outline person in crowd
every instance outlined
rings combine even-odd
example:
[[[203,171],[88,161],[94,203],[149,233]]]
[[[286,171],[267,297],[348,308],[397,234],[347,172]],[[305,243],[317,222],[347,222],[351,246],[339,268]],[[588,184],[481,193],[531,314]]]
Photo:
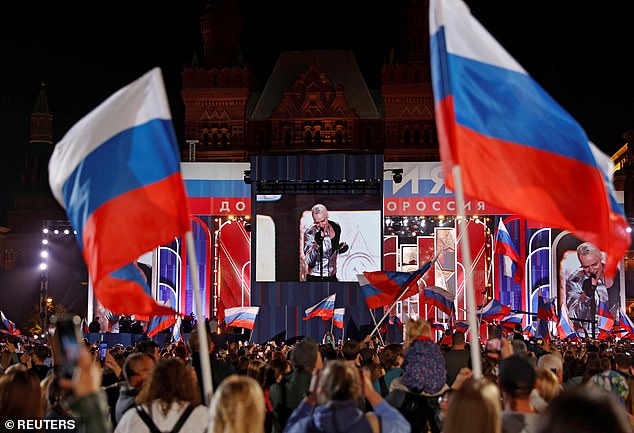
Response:
[[[567,376],[568,374],[568,379],[564,381],[563,385],[564,389],[569,389],[580,385],[583,383],[586,366],[584,360],[577,358],[573,358],[567,365],[568,369]]]
[[[348,362],[341,360],[327,361],[323,370],[315,369],[312,374],[312,379],[309,392],[290,417],[285,433],[296,433],[312,431],[319,431],[325,433],[336,433],[340,432],[355,433],[361,432],[386,433],[408,433],[412,430],[406,419],[394,408],[389,405],[374,389],[371,382],[369,370],[360,370]],[[358,402],[363,396],[372,406],[374,410],[366,413],[359,409]]]
[[[543,368],[550,371],[554,373],[557,378],[559,383],[563,385],[564,371],[562,358],[558,355],[554,354],[545,354],[538,358],[537,363],[537,368]]]
[[[160,358],[160,348],[157,342],[152,340],[144,340],[136,343],[135,348],[135,352],[144,353],[152,357],[157,362]]]
[[[344,254],[349,248],[346,242],[341,242],[341,234],[342,230],[340,224],[329,219],[329,214],[327,208],[322,204],[317,204],[312,207],[311,212],[314,223],[305,232],[303,238],[303,255],[305,264],[308,269],[306,276],[306,281],[338,281],[337,276],[337,258],[339,254]]]
[[[125,360],[123,367],[123,375],[125,379],[125,384],[121,386],[115,408],[115,421],[117,425],[125,412],[135,406],[135,398],[139,393],[144,383],[150,375],[155,363],[154,358],[148,354],[136,352],[129,355]]]
[[[72,413],[68,406],[68,400],[72,395],[72,389],[61,387],[58,375],[54,373],[48,376],[40,383],[43,389],[45,395],[46,407],[44,420],[68,421],[75,419]],[[66,431],[77,432],[81,431],[78,423],[73,428],[63,429]],[[59,431],[56,429],[46,429],[49,431]]]
[[[89,323],[88,328],[90,333],[97,333],[101,332],[101,327],[98,316],[95,316],[91,322]]]
[[[563,389],[556,375],[551,370],[541,367],[536,367],[536,383],[535,387],[531,392],[531,403],[535,410],[539,413],[543,412],[546,408],[549,402],[559,394]]]
[[[48,374],[51,368],[51,367],[45,363],[48,359],[50,361],[51,352],[49,348],[43,344],[36,345],[33,353],[31,357],[32,363],[31,370],[35,372],[39,378],[40,381],[44,379]]]
[[[345,342],[342,347],[342,353],[343,359],[349,362],[358,367],[360,367],[360,354],[362,347],[360,342],[354,339],[350,339]]]
[[[374,389],[381,394],[381,396],[385,398],[389,393],[389,391],[392,381],[398,377],[402,376],[403,370],[400,368],[404,360],[404,354],[403,345],[396,343],[390,343],[382,349],[379,355],[380,362],[384,372],[385,373],[373,382]]]
[[[208,346],[207,351],[210,361],[212,381],[213,389],[216,389],[221,383],[225,379],[232,374],[236,373],[236,368],[224,359],[218,357],[218,353],[215,349],[215,345],[210,333],[207,333],[207,340]],[[196,327],[190,334],[187,342],[191,355],[192,365],[196,373],[201,396],[204,396],[203,382],[200,355],[198,330]],[[203,399],[203,401],[210,401],[210,395],[209,400]]]
[[[440,430],[437,420],[436,414],[439,410],[438,405],[438,398],[448,387],[446,383],[447,376],[444,358],[439,346],[433,342],[429,321],[409,319],[407,323],[407,335],[404,361],[402,365],[403,375],[393,380],[390,387],[390,393],[387,398],[388,402],[398,409],[410,423],[413,433],[430,431],[436,433]]]
[[[265,404],[265,430],[267,433],[272,431],[274,419],[273,406],[270,397],[270,387],[274,384],[280,383],[283,377],[290,371],[291,365],[285,358],[272,358],[260,371],[260,375],[259,382],[262,388]]]
[[[495,383],[483,377],[478,379],[468,379],[458,389],[451,392],[451,399],[443,425],[442,433],[501,433],[501,421],[500,392]]]
[[[535,386],[537,376],[535,368],[529,359],[520,355],[514,354],[501,360],[499,366],[498,383],[500,387],[503,401],[502,424],[502,433],[517,433],[521,432],[530,433],[534,433],[537,428],[538,415],[531,403],[531,392]]]
[[[42,419],[44,412],[40,380],[36,372],[27,368],[23,365],[19,364],[15,364],[7,369],[4,375],[0,377],[0,429],[7,426],[6,422],[21,419]]]
[[[293,371],[287,375],[278,383],[272,384],[270,388],[270,400],[273,407],[274,419],[272,433],[279,433],[283,431],[290,415],[295,408],[299,405],[302,399],[308,392],[313,370],[322,368],[322,359],[318,354],[318,347],[316,341],[308,337],[295,344],[290,354]]]
[[[264,395],[260,386],[255,379],[246,376],[232,375],[222,382],[214,394],[211,403],[211,422],[210,433],[264,433],[265,411]]]
[[[625,400],[630,391],[628,380],[620,373],[611,369],[609,362],[606,358],[601,358],[600,361],[608,361],[601,369],[590,377],[587,383],[588,386],[605,392],[614,397],[625,407]]]
[[[607,278],[604,272],[603,256],[599,248],[588,242],[584,242],[577,247],[577,257],[582,267],[571,274],[566,281],[566,304],[571,318],[587,320],[594,320],[598,308],[601,303],[605,303],[613,317],[618,317],[620,301],[620,291],[619,272],[613,277]]]
[[[443,354],[447,372],[447,379],[446,383],[450,385],[453,383],[461,369],[470,366],[470,351],[466,349],[466,342],[464,333],[459,331],[454,331],[451,337],[451,349]]]
[[[206,432],[209,425],[209,413],[207,408],[200,404],[200,396],[193,370],[180,359],[173,357],[161,359],[156,363],[149,377],[145,383],[136,399],[137,404],[134,409],[126,411],[115,428],[115,433],[133,432],[148,433],[158,431],[176,431],[175,427],[180,426],[183,432]]]
[[[614,398],[605,398],[605,394],[591,388],[577,387],[563,392],[550,403],[548,408],[541,417],[538,426],[537,433],[632,433],[632,428],[627,413]]]

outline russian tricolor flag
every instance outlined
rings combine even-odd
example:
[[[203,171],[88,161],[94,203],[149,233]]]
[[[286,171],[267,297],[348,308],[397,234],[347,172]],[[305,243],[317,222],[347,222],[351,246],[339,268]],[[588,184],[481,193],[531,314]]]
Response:
[[[454,165],[461,168],[462,187],[466,195],[548,226],[567,230],[607,252],[606,275],[612,276],[630,243],[627,223],[612,186],[612,164],[610,158],[590,143],[582,127],[554,100],[547,94],[470,13],[462,0],[431,0],[429,14],[431,66],[437,128],[446,185],[455,191],[456,185],[452,171]]]
[[[118,314],[138,314],[148,316],[175,314],[173,310],[160,305],[152,298],[144,276],[134,264],[140,256],[190,230],[189,214],[184,185],[180,171],[180,158],[160,68],[155,68],[134,82],[118,91],[72,127],[57,145],[49,163],[49,182],[54,196],[64,208],[77,234],[77,240],[87,265],[97,299],[108,309]]]
[[[226,326],[240,327],[253,330],[254,329],[256,317],[259,312],[260,307],[249,306],[251,307],[236,307],[225,309],[225,322]]]
[[[500,320],[500,324],[505,328],[514,329],[517,324],[521,324],[523,319],[523,313],[514,313],[516,314],[511,314],[506,316]]]
[[[502,304],[497,300],[493,299],[486,305],[483,308],[476,311],[476,316],[488,322],[498,319],[500,319],[510,314],[510,307]]]
[[[9,320],[6,316],[3,311],[0,310],[0,317],[6,329],[10,335],[20,335],[21,333],[13,321]]]
[[[469,325],[468,321],[462,320],[456,320],[454,324],[454,329],[463,333],[466,333],[469,329]]]
[[[436,260],[437,256],[418,270],[411,272],[383,271],[364,272],[357,275],[361,290],[370,309],[377,308],[395,303],[401,294],[405,291],[404,295],[399,299],[405,299],[418,294],[418,282]]]
[[[454,302],[455,296],[454,294],[440,287],[434,286],[428,286],[424,288],[424,296],[423,303],[433,305],[437,307],[441,311],[447,315],[451,315],[454,306]]]
[[[333,325],[338,328],[342,329],[344,328],[344,324],[345,308],[335,308],[334,310],[333,321]]]
[[[605,302],[600,302],[598,310],[598,328],[604,331],[608,331],[612,330],[614,323],[614,318],[610,312],[608,307]]]
[[[575,330],[572,322],[569,317],[567,307],[563,302],[560,309],[560,315],[559,320],[557,326],[557,331],[560,339],[564,340],[569,338],[578,339],[579,337]]]
[[[517,284],[521,284],[524,274],[524,268],[520,256],[502,219],[500,217],[495,239],[495,247],[494,249],[496,254],[501,254],[503,258],[504,271],[503,274],[510,278],[512,277]],[[512,271],[513,264],[515,264],[515,272]]]
[[[170,314],[165,316],[155,316],[149,321],[146,332],[146,335],[150,338],[176,324],[177,323],[176,314]],[[172,290],[168,290],[168,294],[169,298],[166,302],[162,303],[163,306],[173,308],[176,304],[176,294]]]
[[[330,320],[334,315],[334,309],[336,293],[325,298],[313,306],[305,310],[305,316],[302,320],[307,320],[314,317],[320,317],[324,320]]]
[[[621,310],[619,310],[619,324],[622,329],[626,331],[627,331],[627,334],[623,337],[627,336],[632,337],[634,336],[634,324],[626,313]]]

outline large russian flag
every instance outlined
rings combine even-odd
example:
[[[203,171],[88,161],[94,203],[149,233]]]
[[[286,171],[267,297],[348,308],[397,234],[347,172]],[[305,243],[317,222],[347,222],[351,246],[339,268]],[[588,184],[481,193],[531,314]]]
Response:
[[[151,296],[144,277],[135,265],[137,258],[158,246],[170,242],[176,237],[190,230],[189,214],[184,185],[180,171],[180,159],[160,69],[156,68],[117,92],[73,126],[56,146],[49,163],[49,182],[54,196],[64,208],[77,234],[77,240],[87,265],[97,299],[109,310],[118,314],[137,314],[151,316],[175,314],[172,309],[158,304]]]
[[[433,305],[437,307],[441,311],[447,315],[451,315],[454,306],[454,302],[455,296],[454,294],[440,287],[434,286],[426,286],[423,291],[424,295],[423,303]]]
[[[503,274],[508,277],[512,277],[517,284],[521,284],[524,274],[524,269],[521,258],[505,225],[502,219],[500,217],[495,239],[495,253],[503,255],[504,269]],[[516,268],[514,273],[512,271],[512,264],[515,263]]]
[[[344,328],[344,324],[345,308],[335,308],[334,310],[333,321],[333,325],[338,328],[342,329]]]
[[[325,298],[316,304],[309,308],[305,310],[305,316],[302,320],[308,320],[314,317],[320,317],[324,320],[330,320],[334,315],[334,308],[336,297],[336,293]]]
[[[489,204],[549,226],[568,230],[581,239],[591,242],[607,253],[606,274],[613,275],[630,242],[627,222],[620,206],[616,201],[612,181],[612,164],[609,157],[597,149],[589,140],[581,126],[539,86],[470,13],[468,7],[460,0],[431,0],[429,15],[432,77],[438,135],[446,185],[455,191],[456,185],[452,172],[453,166],[460,166],[464,194],[482,200]]]
[[[256,317],[259,312],[259,307],[248,306],[250,307],[237,307],[229,308],[225,309],[225,322],[226,326],[239,327],[249,329],[254,329]]]
[[[418,270],[412,272],[380,271],[365,272],[357,275],[361,290],[370,309],[377,308],[395,303],[399,297],[405,299],[418,294],[418,283],[420,279],[426,273],[437,258],[437,256]],[[405,293],[401,296],[404,291]]]

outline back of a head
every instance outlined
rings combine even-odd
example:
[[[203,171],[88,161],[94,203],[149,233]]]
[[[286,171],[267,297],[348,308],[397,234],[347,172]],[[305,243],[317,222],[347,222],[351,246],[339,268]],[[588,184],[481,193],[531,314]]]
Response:
[[[157,361],[149,377],[144,383],[142,388],[137,398],[138,403],[150,405],[154,400],[160,400],[169,405],[174,402],[188,402],[194,404],[200,403],[200,393],[199,388],[191,371],[185,362],[178,358],[174,357],[167,357]]]
[[[555,372],[552,370],[563,371],[563,363],[562,359],[558,356],[554,354],[544,354],[538,358],[537,366]]]
[[[0,376],[0,420],[4,426],[4,421],[12,419],[41,418],[43,415],[42,394],[39,377],[33,370],[15,367],[10,369],[2,376]]]
[[[463,346],[465,343],[465,335],[464,333],[459,331],[455,331],[452,335],[452,346],[456,347],[457,346]]]
[[[221,383],[214,393],[211,403],[211,433],[263,433],[265,413],[264,395],[260,386],[255,379],[245,376],[231,375]]]
[[[361,349],[361,345],[359,341],[353,340],[348,340],[343,344],[342,348],[342,352],[344,359],[348,361],[352,361],[356,360],[356,359],[359,354]]]
[[[381,363],[382,363],[384,368],[388,369],[388,370],[399,366],[398,360],[399,356],[402,357],[404,356],[404,350],[402,345],[397,343],[391,343],[386,346],[381,351],[379,355]]]
[[[188,347],[191,353],[196,353],[200,352],[199,347],[200,347],[199,343],[200,337],[199,339],[198,329],[196,326],[189,335],[187,342]],[[209,345],[212,341],[210,333],[208,331],[207,336],[207,341]],[[233,343],[236,348],[237,352],[237,345]]]
[[[626,353],[618,352],[620,353],[616,353],[614,358],[617,368],[624,370],[628,370],[632,365],[632,360],[630,356],[629,357]]]
[[[428,321],[420,319],[418,320],[408,319],[407,324],[407,340],[408,344],[422,336],[431,336],[431,326]]]
[[[528,348],[524,340],[513,340],[511,344],[512,344],[513,353],[518,355],[527,356],[528,354]]]
[[[359,395],[359,388],[358,383],[360,372],[361,371],[350,363],[340,360],[336,360],[327,362],[320,375],[320,393],[317,400],[322,404],[329,401],[341,401],[356,400]]]
[[[563,392],[550,402],[541,419],[540,425],[537,431],[539,433],[631,433],[632,431],[627,414],[615,399],[608,398],[601,392],[585,387],[578,387]]]
[[[502,391],[515,399],[528,399],[532,390],[535,385],[537,377],[535,367],[527,357],[515,354],[507,358],[500,360],[499,367],[498,380]]]
[[[42,362],[46,360],[50,355],[50,350],[47,346],[43,345],[37,345],[36,344],[34,353],[38,360]]]
[[[305,372],[310,372],[314,367],[318,354],[318,346],[315,340],[309,337],[307,337],[295,344],[291,352],[291,361],[294,369]]]
[[[146,353],[136,352],[127,356],[122,367],[124,378],[129,386],[131,380],[134,376],[138,375],[138,366],[144,361],[142,360],[148,359],[154,362],[154,358],[150,355]]]
[[[443,433],[501,433],[501,418],[500,395],[498,388],[493,382],[485,378],[466,380],[461,387],[452,393],[449,407],[446,419],[443,425]]]

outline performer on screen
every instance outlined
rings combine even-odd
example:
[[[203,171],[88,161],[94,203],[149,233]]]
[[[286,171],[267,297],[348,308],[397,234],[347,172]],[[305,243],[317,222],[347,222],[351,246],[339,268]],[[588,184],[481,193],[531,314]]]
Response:
[[[566,304],[571,318],[594,320],[600,302],[605,302],[615,320],[619,317],[620,293],[620,285],[618,272],[613,278],[607,279],[604,273],[604,266],[601,251],[591,243],[586,242],[579,245],[577,249],[577,256],[581,265],[580,269],[571,274],[566,283]]]
[[[304,233],[304,242],[303,251],[306,265],[308,266],[308,272],[306,276],[306,281],[338,281],[336,274],[337,272],[337,255],[347,252],[349,246],[344,242],[340,242],[341,230],[341,226],[336,222],[329,220],[328,209],[322,204],[317,204],[312,207],[311,211],[314,224],[307,229]]]

